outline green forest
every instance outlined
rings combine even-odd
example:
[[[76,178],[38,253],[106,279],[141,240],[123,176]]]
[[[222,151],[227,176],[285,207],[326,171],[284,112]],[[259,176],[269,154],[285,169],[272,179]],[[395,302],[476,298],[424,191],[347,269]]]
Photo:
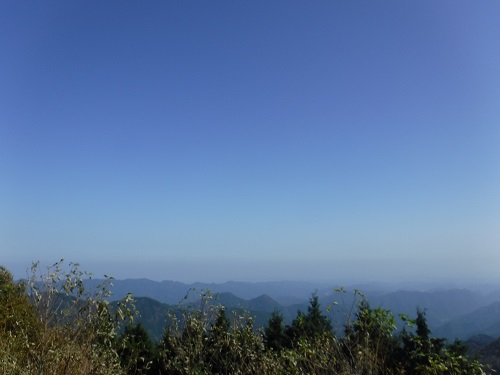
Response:
[[[469,354],[465,345],[458,341],[450,343],[443,339],[432,337],[426,321],[425,311],[416,309],[414,317],[396,316],[389,310],[370,306],[361,292],[354,290],[356,303],[345,308],[346,322],[340,333],[332,327],[329,306],[321,306],[316,294],[311,294],[307,311],[299,311],[291,324],[285,324],[280,312],[274,312],[264,328],[256,328],[252,316],[242,311],[228,310],[223,306],[214,302],[209,292],[202,293],[196,304],[189,304],[174,310],[166,316],[163,337],[157,342],[153,342],[137,316],[131,294],[115,304],[108,301],[113,279],[108,277],[97,289],[86,290],[83,280],[93,276],[79,270],[78,264],[70,263],[66,270],[61,260],[43,273],[35,262],[26,281],[16,282],[6,268],[0,266],[0,374],[275,374],[422,374],[488,374],[491,370]],[[396,327],[396,321],[402,321],[405,327]],[[348,291],[339,288],[339,296]]]

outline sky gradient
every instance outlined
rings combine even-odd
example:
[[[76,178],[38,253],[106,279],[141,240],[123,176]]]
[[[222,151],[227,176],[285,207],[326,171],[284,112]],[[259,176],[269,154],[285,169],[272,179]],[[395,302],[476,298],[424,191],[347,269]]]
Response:
[[[471,280],[500,281],[500,1],[286,1],[71,1],[3,1],[0,6],[0,261],[19,278],[34,259],[49,264],[65,257],[97,275],[179,281],[354,280]]]

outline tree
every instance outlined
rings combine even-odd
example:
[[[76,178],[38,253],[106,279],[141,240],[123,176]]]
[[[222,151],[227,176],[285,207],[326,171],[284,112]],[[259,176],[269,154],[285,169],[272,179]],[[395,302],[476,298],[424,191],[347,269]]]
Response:
[[[27,328],[31,334],[35,332],[33,330],[36,323],[36,311],[29,302],[24,283],[15,283],[11,273],[1,265],[0,268],[0,331],[3,333],[9,333],[14,336],[23,331],[24,335]]]
[[[118,303],[115,312],[110,311],[110,305],[105,299],[108,294],[107,284],[103,284],[92,294],[83,288],[83,280],[77,264],[71,264],[70,272],[64,272],[62,260],[47,268],[47,274],[38,273],[38,263],[33,263],[32,272],[26,283],[17,284],[12,281],[12,275],[0,266],[0,374],[81,374],[106,375],[123,373],[114,345],[115,336],[125,316],[129,316],[125,307],[129,297]]]
[[[416,336],[417,336],[422,340],[428,340],[431,332],[427,325],[426,316],[425,310],[417,309],[417,317],[415,321],[416,325]]]
[[[425,315],[425,311],[418,309],[415,321],[416,327],[415,334],[411,334],[403,331],[402,336],[403,348],[400,359],[401,367],[408,375],[435,374],[449,375],[460,374],[484,374],[483,366],[476,361],[469,361],[463,354],[463,349],[459,349],[460,344],[456,343],[446,347],[444,339],[430,337],[431,332],[428,327]]]
[[[310,299],[307,314],[305,314],[299,311],[291,326],[287,328],[286,333],[291,340],[298,340],[302,338],[306,338],[310,339],[325,334],[333,334],[333,329],[330,321],[321,311],[319,300],[317,293],[314,293]]]
[[[287,341],[287,337],[285,333],[285,329],[283,317],[284,316],[277,311],[274,311],[271,316],[269,320],[267,325],[264,330],[264,341],[267,349],[272,349],[278,351],[282,349],[286,345]]]
[[[151,369],[156,368],[156,350],[147,332],[140,322],[134,326],[130,324],[126,326],[124,331],[118,340],[118,353],[120,356],[122,366],[127,370],[128,374],[141,374],[146,373]]]
[[[29,301],[24,283],[15,283],[11,273],[0,265],[0,373],[15,373],[21,368],[27,368],[30,361],[32,344],[38,341],[40,329],[40,325],[38,321],[36,311]]]
[[[225,307],[222,306],[218,311],[215,320],[211,325],[209,331],[205,350],[206,358],[206,362],[213,373],[223,373],[230,365],[229,355],[231,351],[231,343],[229,331],[230,323],[225,311]]]
[[[310,336],[318,335],[324,333],[331,333],[333,330],[330,320],[321,312],[320,305],[317,293],[314,293],[311,298],[308,308],[308,312],[306,316],[305,316],[307,332]]]
[[[380,308],[382,307],[371,308],[368,302],[363,298],[358,304],[357,312],[355,321],[346,323],[345,336],[342,342],[345,353],[352,367],[359,372],[373,374],[381,374],[390,373],[390,369],[394,367],[394,354],[397,347],[393,334],[396,328],[394,316],[391,311]]]

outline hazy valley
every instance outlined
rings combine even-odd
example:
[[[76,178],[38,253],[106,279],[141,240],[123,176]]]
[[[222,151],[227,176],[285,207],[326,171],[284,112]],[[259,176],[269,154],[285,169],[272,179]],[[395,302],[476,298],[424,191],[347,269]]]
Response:
[[[330,310],[328,316],[339,331],[346,321],[346,315],[355,303],[353,291],[356,289],[363,293],[372,307],[380,307],[392,311],[395,315],[402,314],[414,317],[418,308],[425,311],[428,323],[433,335],[437,337],[443,337],[451,341],[455,339],[466,340],[476,335],[500,336],[500,289],[483,291],[453,288],[422,290],[395,290],[397,286],[385,285],[376,286],[364,285],[346,286],[343,293],[338,291],[341,286],[322,283],[284,281],[253,283],[248,282],[204,283],[187,284],[173,281],[154,281],[146,279],[129,279],[125,280],[113,280],[111,300],[119,300],[129,293],[134,297],[141,320],[154,339],[159,339],[163,330],[167,311],[189,304],[197,304],[202,293],[210,292],[212,301],[229,309],[242,309],[255,318],[256,327],[264,327],[273,311],[279,311],[288,325],[294,319],[298,311],[306,311],[312,293],[317,292],[321,305],[326,313],[328,306]],[[85,280],[89,288],[99,284],[102,280]]]

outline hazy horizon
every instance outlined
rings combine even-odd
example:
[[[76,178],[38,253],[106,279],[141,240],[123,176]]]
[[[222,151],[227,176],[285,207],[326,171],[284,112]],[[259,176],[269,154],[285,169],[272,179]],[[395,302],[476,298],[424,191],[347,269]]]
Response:
[[[500,2],[437,1],[399,2],[338,1],[206,2],[4,1],[0,6],[0,165],[0,263],[21,278],[32,261],[55,262],[61,258],[81,263],[83,269],[98,275],[185,281],[352,280],[386,282],[499,282],[500,241]]]
[[[132,268],[129,264],[112,263],[106,264],[99,264],[90,262],[78,263],[78,269],[90,273],[93,279],[102,279],[106,276],[119,280],[136,279],[146,279],[159,282],[166,281],[180,282],[185,284],[204,283],[222,284],[228,282],[258,283],[277,282],[292,282],[309,283],[315,285],[350,286],[362,285],[365,287],[372,286],[376,288],[394,290],[403,289],[424,291],[439,288],[461,288],[473,290],[485,289],[492,290],[500,290],[500,279],[497,275],[481,276],[476,273],[464,272],[458,277],[446,275],[438,276],[431,269],[423,273],[415,271],[413,273],[401,271],[395,274],[383,275],[369,262],[365,262],[366,269],[361,271],[359,262],[353,263],[352,267],[357,267],[358,271],[350,274],[346,271],[342,272],[321,272],[327,267],[319,268],[317,263],[310,262],[309,267],[297,264],[294,269],[288,266],[287,272],[282,273],[276,272],[276,265],[263,265],[269,272],[256,272],[257,264],[240,264],[227,265],[230,272],[222,272],[215,270],[207,272],[205,263],[187,261],[182,264],[168,264],[168,265],[144,263],[144,267],[138,267],[136,262]],[[16,279],[24,279],[31,273],[30,268],[32,263],[27,265],[14,263],[8,268],[13,274]],[[47,269],[55,262],[46,262],[40,261],[37,272],[47,274]],[[65,270],[69,270],[70,261],[65,259],[62,263]],[[310,272],[314,266],[317,272]],[[149,272],[144,272],[144,268],[149,268]]]

